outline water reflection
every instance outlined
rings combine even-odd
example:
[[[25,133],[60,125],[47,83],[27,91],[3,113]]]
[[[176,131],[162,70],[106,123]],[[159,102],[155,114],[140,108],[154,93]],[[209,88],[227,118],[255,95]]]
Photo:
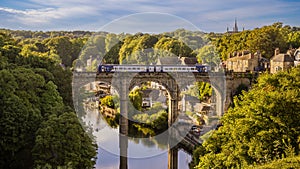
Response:
[[[109,127],[104,119],[97,109],[92,109],[85,107],[86,115],[83,119],[83,121],[93,128],[93,134],[96,138],[97,143],[99,148],[98,151],[96,167],[98,169],[119,169],[120,163],[119,132],[119,128],[113,128]],[[127,159],[128,169],[141,169],[139,168],[148,169],[168,169],[168,150],[166,145],[158,143],[160,142],[154,139],[130,138],[128,141],[128,157]],[[189,169],[188,164],[191,160],[191,156],[182,151],[179,151],[178,156],[178,168],[183,169]],[[136,154],[141,154],[142,151],[143,156],[140,157]]]
[[[168,169],[168,153],[164,153],[150,158],[142,158],[144,159],[138,158],[128,158],[128,169]],[[119,165],[120,157],[116,155],[106,151],[105,150],[100,148],[98,151],[98,158],[96,166],[96,169],[119,169]],[[189,169],[188,164],[191,160],[191,156],[182,151],[178,151],[178,168],[181,169]]]

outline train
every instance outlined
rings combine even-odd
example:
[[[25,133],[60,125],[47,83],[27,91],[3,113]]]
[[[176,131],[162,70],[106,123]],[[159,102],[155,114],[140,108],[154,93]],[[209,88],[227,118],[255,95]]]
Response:
[[[131,72],[135,73],[140,72],[195,72],[206,73],[210,71],[211,71],[211,67],[208,65],[199,65],[197,64],[193,66],[181,65],[121,65],[105,64],[101,64],[98,66],[97,73],[104,73],[123,72]]]

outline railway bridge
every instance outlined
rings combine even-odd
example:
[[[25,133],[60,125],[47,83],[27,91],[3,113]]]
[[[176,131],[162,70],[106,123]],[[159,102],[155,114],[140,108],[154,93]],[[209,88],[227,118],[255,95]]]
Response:
[[[118,93],[120,97],[120,111],[121,115],[119,123],[119,127],[120,139],[119,143],[120,151],[120,169],[127,169],[127,154],[128,140],[126,136],[128,135],[128,106],[130,102],[128,97],[129,93],[134,87],[150,81],[155,82],[165,87],[169,95],[168,102],[169,106],[168,111],[168,122],[169,128],[172,128],[172,124],[175,123],[179,113],[178,103],[181,99],[180,92],[184,90],[187,86],[192,85],[196,82],[209,82],[213,88],[216,95],[216,112],[218,116],[222,116],[231,102],[231,96],[239,85],[243,84],[250,87],[252,80],[256,77],[250,73],[235,73],[213,72],[204,73],[196,72],[113,72],[105,72],[101,73],[91,72],[74,72],[73,75],[72,88],[74,105],[75,109],[77,108],[80,100],[80,88],[89,83],[97,81],[110,84]],[[171,129],[169,132],[170,143],[169,141],[170,147],[168,153],[168,169],[178,169],[178,149],[176,135]],[[188,138],[182,140],[188,142]]]

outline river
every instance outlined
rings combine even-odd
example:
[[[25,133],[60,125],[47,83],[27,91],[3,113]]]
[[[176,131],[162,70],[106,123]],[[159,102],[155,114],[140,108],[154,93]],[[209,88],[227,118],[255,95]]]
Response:
[[[105,121],[99,113],[97,109],[90,110],[86,109],[87,114],[83,120],[85,123],[90,125],[94,130],[93,134],[97,141],[98,147],[98,151],[96,165],[96,169],[119,169],[119,163],[120,159],[119,152],[119,128],[110,128]],[[168,169],[168,151],[167,146],[161,145],[155,140],[139,138],[133,138],[128,140],[128,169]],[[184,152],[180,150],[178,153],[178,169],[189,169],[188,164],[191,160],[191,156]]]

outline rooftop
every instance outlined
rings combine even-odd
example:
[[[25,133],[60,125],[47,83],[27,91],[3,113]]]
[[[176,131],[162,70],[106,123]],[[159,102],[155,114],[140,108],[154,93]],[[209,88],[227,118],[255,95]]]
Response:
[[[294,59],[288,54],[279,54],[277,55],[272,57],[271,60],[271,61],[276,62],[294,62]]]

